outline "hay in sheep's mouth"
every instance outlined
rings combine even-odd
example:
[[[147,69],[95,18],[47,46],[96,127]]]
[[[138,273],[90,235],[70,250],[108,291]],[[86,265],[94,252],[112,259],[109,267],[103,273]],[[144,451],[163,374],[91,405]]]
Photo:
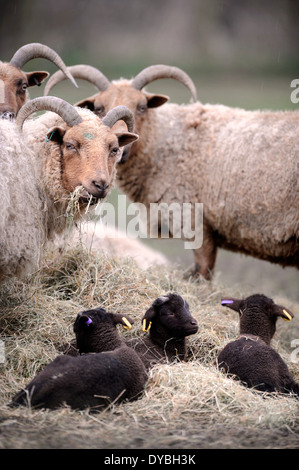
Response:
[[[67,205],[65,213],[65,217],[67,218],[67,226],[72,227],[75,221],[78,217],[88,213],[90,207],[96,205],[99,201],[99,199],[92,195],[85,189],[83,185],[79,185],[81,186],[76,187],[74,191],[70,195]]]

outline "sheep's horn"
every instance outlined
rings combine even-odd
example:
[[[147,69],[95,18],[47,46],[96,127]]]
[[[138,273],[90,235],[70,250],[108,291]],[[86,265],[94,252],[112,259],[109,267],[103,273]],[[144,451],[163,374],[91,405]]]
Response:
[[[110,85],[110,82],[105,75],[96,68],[89,65],[80,64],[68,67],[68,71],[72,74],[73,77],[81,79],[88,81],[94,85],[98,90],[103,91],[107,89]],[[65,79],[65,77],[61,71],[57,71],[50,77],[47,83],[44,92],[44,96],[48,95],[51,89],[57,84]]]
[[[10,61],[10,64],[21,69],[25,63],[32,59],[40,57],[47,59],[51,61],[60,68],[67,78],[78,88],[78,86],[76,82],[66,66],[58,54],[52,49],[45,45],[38,43],[32,43],[25,45],[18,49]]]
[[[18,114],[16,119],[16,123],[19,129],[22,130],[23,124],[27,117],[28,117],[34,112],[42,110],[46,110],[54,112],[60,116],[66,123],[68,125],[72,127],[82,122],[82,118],[74,107],[69,103],[57,97],[50,96],[48,97],[39,97],[29,101],[21,108]]]
[[[195,102],[197,99],[197,95],[196,88],[192,80],[183,70],[179,68],[174,66],[160,65],[154,65],[148,67],[144,69],[137,75],[135,77],[132,82],[132,86],[137,89],[140,90],[149,83],[158,79],[166,78],[170,78],[175,79],[179,81],[189,89]]]
[[[107,126],[111,128],[112,128],[115,123],[119,120],[123,120],[127,125],[129,133],[130,132],[132,132],[134,127],[134,117],[131,111],[125,106],[116,106],[116,107],[109,111],[106,115],[102,120],[102,123]]]

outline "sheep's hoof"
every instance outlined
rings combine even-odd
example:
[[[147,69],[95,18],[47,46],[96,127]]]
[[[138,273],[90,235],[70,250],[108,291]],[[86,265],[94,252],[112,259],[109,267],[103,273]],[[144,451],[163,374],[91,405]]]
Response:
[[[200,265],[196,264],[196,265],[191,267],[184,271],[183,276],[184,280],[190,280],[194,282],[198,282],[199,283],[205,281],[210,281],[212,278],[212,274],[209,270],[208,273],[202,274]]]

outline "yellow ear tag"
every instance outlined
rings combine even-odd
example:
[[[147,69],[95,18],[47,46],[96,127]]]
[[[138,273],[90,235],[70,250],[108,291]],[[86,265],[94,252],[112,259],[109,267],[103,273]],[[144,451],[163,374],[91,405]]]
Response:
[[[150,320],[148,328],[146,328],[146,319],[143,320],[142,328],[143,332],[148,332],[151,327],[152,323]]]
[[[126,319],[128,318],[122,317],[122,321],[127,325],[123,325],[123,326],[125,329],[130,330],[132,327],[131,323]]]
[[[281,317],[286,321],[290,321],[292,320],[292,316],[284,309],[283,308],[283,312],[285,316],[286,317]]]

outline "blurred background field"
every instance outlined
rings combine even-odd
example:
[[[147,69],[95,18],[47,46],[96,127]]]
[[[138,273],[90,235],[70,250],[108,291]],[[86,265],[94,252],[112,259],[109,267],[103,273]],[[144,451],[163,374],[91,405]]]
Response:
[[[299,76],[299,3],[295,0],[275,0],[270,2],[226,0],[155,0],[144,2],[136,0],[50,0],[46,2],[38,0],[0,0],[0,60],[9,60],[18,47],[29,42],[42,42],[56,49],[67,64],[86,63],[96,66],[110,79],[125,77],[129,78],[148,65],[162,63],[180,66],[192,77],[197,87],[199,100],[203,102],[216,103],[253,109],[297,109],[299,105],[291,102],[291,81]],[[219,249],[216,267],[216,275],[223,284],[229,286],[239,284],[255,291],[263,291],[270,296],[283,295],[299,301],[299,274],[297,270],[278,266]],[[183,243],[177,240],[144,240],[150,245],[166,254],[172,261],[186,268],[192,264],[193,258],[191,251],[183,249]],[[171,100],[181,103],[190,101],[188,93],[182,86],[171,80],[160,80],[150,85],[148,90],[168,94]],[[96,90],[89,84],[78,80],[79,90],[64,82],[52,90],[56,95],[73,102],[93,94]],[[25,66],[26,70],[45,69],[52,73],[57,69],[51,64],[41,59],[32,61]],[[44,86],[30,90],[30,97],[40,96]],[[115,189],[108,200],[115,202],[118,194]]]

